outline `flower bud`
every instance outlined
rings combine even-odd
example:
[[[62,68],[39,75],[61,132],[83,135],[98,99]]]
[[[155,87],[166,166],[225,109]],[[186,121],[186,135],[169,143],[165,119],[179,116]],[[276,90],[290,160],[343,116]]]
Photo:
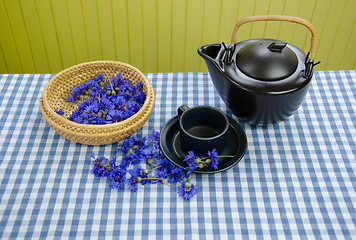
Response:
[[[204,168],[204,164],[202,163],[201,163],[197,166],[200,168]]]
[[[146,168],[143,172],[143,174],[148,174],[149,172]]]
[[[185,186],[186,189],[190,189],[191,187],[191,183],[186,183]]]
[[[141,177],[137,177],[136,180],[136,182],[140,183],[142,180],[142,178]]]

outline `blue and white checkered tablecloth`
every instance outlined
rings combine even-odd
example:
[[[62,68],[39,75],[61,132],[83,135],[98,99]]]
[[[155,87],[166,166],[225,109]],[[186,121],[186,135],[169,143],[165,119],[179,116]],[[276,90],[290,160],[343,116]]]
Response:
[[[139,186],[137,192],[112,190],[105,179],[100,179],[91,174],[91,160],[87,156],[91,151],[97,155],[110,157],[116,153],[117,143],[103,146],[87,146],[68,141],[53,131],[42,116],[39,107],[39,99],[45,85],[54,74],[0,75],[0,239],[30,239],[74,238],[163,239],[237,239],[303,239],[307,238],[326,239],[356,239],[356,127],[356,71],[327,71],[315,73],[309,92],[302,105],[293,116],[278,124],[265,127],[254,127],[240,122],[247,135],[248,148],[244,158],[234,167],[218,174],[192,174],[192,181],[199,185],[199,193],[189,201],[178,196],[175,186],[170,188],[162,184]],[[200,105],[209,105],[217,107],[231,116],[230,112],[220,99],[207,73],[146,73],[156,92],[156,102],[152,115],[137,135],[146,137],[153,129],[159,130],[165,122],[175,115],[177,107],[183,104],[191,106]]]

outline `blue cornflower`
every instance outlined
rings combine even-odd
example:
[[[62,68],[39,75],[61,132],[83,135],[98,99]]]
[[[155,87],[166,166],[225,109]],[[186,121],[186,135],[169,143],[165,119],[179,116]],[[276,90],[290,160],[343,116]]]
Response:
[[[137,183],[138,183],[136,178],[131,177],[131,178],[126,179],[126,184],[127,184],[129,189],[134,192],[138,191],[137,190]]]
[[[111,169],[109,165],[108,164],[108,159],[104,157],[96,158],[91,154],[90,157],[94,158],[93,166],[92,171],[93,174],[98,177],[104,177],[108,176]]]
[[[130,93],[128,92],[133,92],[134,88],[134,86],[132,86],[132,85],[128,83],[125,83],[123,84],[119,87],[120,91]]]
[[[178,167],[173,168],[170,172],[170,177],[168,181],[168,183],[175,183],[180,181],[185,177],[185,173],[183,169],[184,168]]]
[[[218,169],[218,162],[217,157],[218,159],[218,154],[216,150],[217,149],[213,149],[210,153],[210,151],[208,151],[208,155],[210,158],[210,163],[209,161],[208,166],[216,170]]]
[[[86,91],[87,90],[89,86],[89,82],[91,79],[87,81],[81,83],[79,87],[81,90],[82,91]]]
[[[136,82],[136,89],[137,87],[140,91],[143,87],[143,84],[140,82]]]
[[[77,98],[77,96],[73,94],[72,94],[68,96],[67,99],[68,102],[75,102]]]
[[[81,93],[82,95],[83,89],[77,86],[74,86],[72,89],[73,96],[74,95],[79,96]]]
[[[158,152],[157,149],[151,147],[147,147],[145,148],[140,148],[139,151],[139,157],[140,161],[149,162],[147,163],[151,164],[153,163],[153,159],[157,157],[158,156]]]
[[[128,171],[131,175],[131,176],[136,178],[140,176],[141,176],[141,172],[142,172],[145,170],[141,167],[143,166],[137,165],[135,165],[133,169],[128,170]]]
[[[123,140],[121,144],[118,148],[117,150],[119,154],[126,155],[127,151],[128,153],[128,149],[130,149],[132,147],[131,144],[130,138],[127,138]]]
[[[104,80],[104,73],[99,73],[101,74],[97,74],[97,76],[95,78],[96,81],[100,82],[100,81],[104,82],[105,78]]]
[[[122,73],[120,72],[117,76],[113,76],[111,79],[112,84],[119,85],[123,84],[124,83],[121,78],[122,78]]]
[[[181,181],[181,185],[179,186],[178,187],[177,191],[179,196],[183,197],[184,199],[189,200],[195,195],[196,195],[198,190],[198,186],[194,184],[188,182],[188,183],[184,181]]]
[[[130,142],[131,146],[132,146],[136,148],[146,147],[144,146],[146,146],[146,142],[147,138],[145,137],[140,138],[135,136],[134,136],[130,138],[131,144]]]
[[[109,177],[112,181],[110,185],[110,187],[118,189],[124,189],[124,184],[126,179],[125,178],[126,173],[126,169],[123,168],[119,166],[115,166],[111,172],[110,171]]]
[[[78,96],[82,94],[82,92],[83,92],[81,88],[77,86],[75,86],[70,90],[72,90],[71,94],[67,97],[67,101],[69,102],[73,102],[76,101]]]
[[[100,87],[98,81],[95,79],[91,78],[88,82],[88,88],[90,88],[93,92],[95,89],[99,89]]]
[[[133,163],[135,160],[135,154],[131,153],[128,153],[122,156],[122,161],[121,165],[124,166],[129,167],[131,163]]]
[[[159,137],[159,132],[154,130],[153,130],[150,137],[149,136],[149,140],[152,140],[152,145],[153,143],[154,148],[158,149],[160,148]]]
[[[99,110],[99,102],[97,101],[91,101],[89,105],[85,106],[85,111],[89,112],[90,113],[97,113]]]
[[[98,116],[95,115],[91,117],[89,122],[91,123],[89,124],[96,125],[100,125],[104,124],[105,121],[101,118]]]
[[[87,107],[91,105],[92,103],[91,99],[85,99],[82,103],[78,103],[77,106],[78,106],[78,110],[84,111],[86,108]]]
[[[132,109],[127,109],[123,112],[123,116],[125,120],[126,119],[134,115],[136,112],[131,110]]]
[[[135,151],[141,147],[141,143],[140,142],[135,140],[137,138],[133,137],[129,137],[131,138],[124,139],[120,147],[117,149],[118,153],[123,155],[124,157],[130,155],[130,154],[133,155],[137,152]]]
[[[123,96],[119,95],[115,95],[113,96],[109,96],[108,98],[111,102],[111,109],[116,109],[123,110],[124,108],[124,106],[123,106],[126,102],[125,98]]]
[[[157,162],[157,166],[159,170],[161,170],[165,169],[167,172],[167,174],[170,174],[173,169],[175,168],[175,165],[166,158],[162,157],[160,157]]]
[[[136,113],[140,108],[141,107],[139,103],[131,101],[127,101],[125,105],[127,109],[128,110],[133,113]]]
[[[99,108],[103,110],[105,109],[109,109],[112,105],[112,103],[107,96],[103,94],[101,97],[100,95]]]
[[[136,102],[140,105],[142,105],[146,99],[146,94],[138,92],[139,93],[135,93],[133,97]]]
[[[128,171],[131,175],[133,177],[139,180],[136,180],[141,183],[143,185],[147,183],[147,179],[144,179],[148,177],[148,171],[144,169],[143,169],[141,165],[135,165],[133,169],[128,170]]]
[[[82,119],[84,124],[85,122],[89,123],[89,120],[91,116],[92,115],[87,112],[80,112],[80,116]]]
[[[133,169],[128,170],[131,176],[132,177],[128,179],[127,178],[126,183],[131,191],[136,191],[137,189],[137,184],[139,183],[143,184],[143,185],[147,183],[147,179],[143,179],[143,178],[147,178],[148,174],[140,165],[136,165]]]
[[[118,165],[116,165],[117,157],[115,156],[108,162],[109,166],[109,167],[114,168]]]
[[[152,180],[151,183],[154,184],[158,183],[160,181],[164,184],[168,184],[167,182],[168,174],[167,169],[158,169],[156,170],[154,175],[157,179]]]
[[[193,151],[188,151],[188,154],[183,161],[187,163],[188,164],[188,168],[187,175],[188,175],[193,171],[196,169],[196,165],[195,158],[196,160],[197,156],[196,157]]]
[[[65,114],[64,113],[64,112],[62,108],[58,110],[58,109],[53,110],[58,114],[61,115]]]
[[[77,123],[81,124],[83,121],[80,115],[80,111],[77,110],[73,111],[73,113],[69,116],[68,120],[73,121]]]
[[[107,121],[105,122],[109,123],[113,123],[120,122],[123,118],[124,120],[124,112],[120,110],[110,110],[107,115]]]

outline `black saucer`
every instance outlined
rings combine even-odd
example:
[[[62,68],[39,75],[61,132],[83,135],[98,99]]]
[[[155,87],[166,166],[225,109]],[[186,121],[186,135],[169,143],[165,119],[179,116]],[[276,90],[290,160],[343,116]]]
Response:
[[[219,163],[217,170],[205,168],[201,169],[197,169],[193,172],[198,173],[214,173],[224,171],[234,166],[241,160],[245,153],[247,148],[247,141],[246,136],[244,131],[237,121],[227,115],[230,125],[228,132],[228,139],[224,148],[223,151],[218,153],[220,157],[220,155],[231,155],[235,157],[224,157],[218,158]],[[180,133],[179,120],[179,116],[177,115],[165,123],[162,128],[160,132],[160,146],[163,153],[167,158],[169,160],[176,165],[184,168],[189,166],[183,161],[187,153],[182,150],[180,146],[180,141],[179,137]]]

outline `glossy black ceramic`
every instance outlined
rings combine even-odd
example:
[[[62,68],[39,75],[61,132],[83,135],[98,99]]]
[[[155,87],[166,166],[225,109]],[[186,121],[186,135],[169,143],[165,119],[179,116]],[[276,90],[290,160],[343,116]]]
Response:
[[[224,148],[226,141],[227,131],[229,127],[229,122],[225,114],[218,109],[208,106],[198,106],[190,108],[185,105],[183,105],[178,108],[179,121],[180,129],[180,137],[181,147],[185,152],[192,151],[198,155],[203,155],[215,148],[219,152]]]
[[[226,141],[224,147],[220,153],[219,151],[219,156],[226,155],[231,155],[234,157],[224,157],[218,158],[218,162],[219,162],[217,170],[206,168],[201,169],[197,169],[193,172],[198,173],[214,173],[224,171],[231,168],[237,164],[243,157],[246,151],[247,147],[247,141],[245,133],[243,129],[236,120],[227,115],[229,123],[229,127],[227,132]],[[165,123],[162,128],[160,132],[160,146],[162,151],[166,158],[176,165],[184,168],[189,166],[183,161],[188,153],[181,149],[180,135],[179,116],[177,115]]]
[[[298,48],[290,44],[271,39],[254,39],[236,43],[232,47],[228,44],[211,44],[203,46],[198,49],[198,54],[203,57],[207,65],[211,78],[216,89],[222,99],[228,107],[238,118],[251,124],[262,125],[279,122],[291,116],[299,107],[303,101],[308,91],[313,73],[313,62]],[[278,49],[282,44],[284,49],[278,52]],[[270,49],[274,43],[277,49]],[[286,52],[285,56],[281,56],[282,52]],[[249,46],[255,50],[250,51]]]

